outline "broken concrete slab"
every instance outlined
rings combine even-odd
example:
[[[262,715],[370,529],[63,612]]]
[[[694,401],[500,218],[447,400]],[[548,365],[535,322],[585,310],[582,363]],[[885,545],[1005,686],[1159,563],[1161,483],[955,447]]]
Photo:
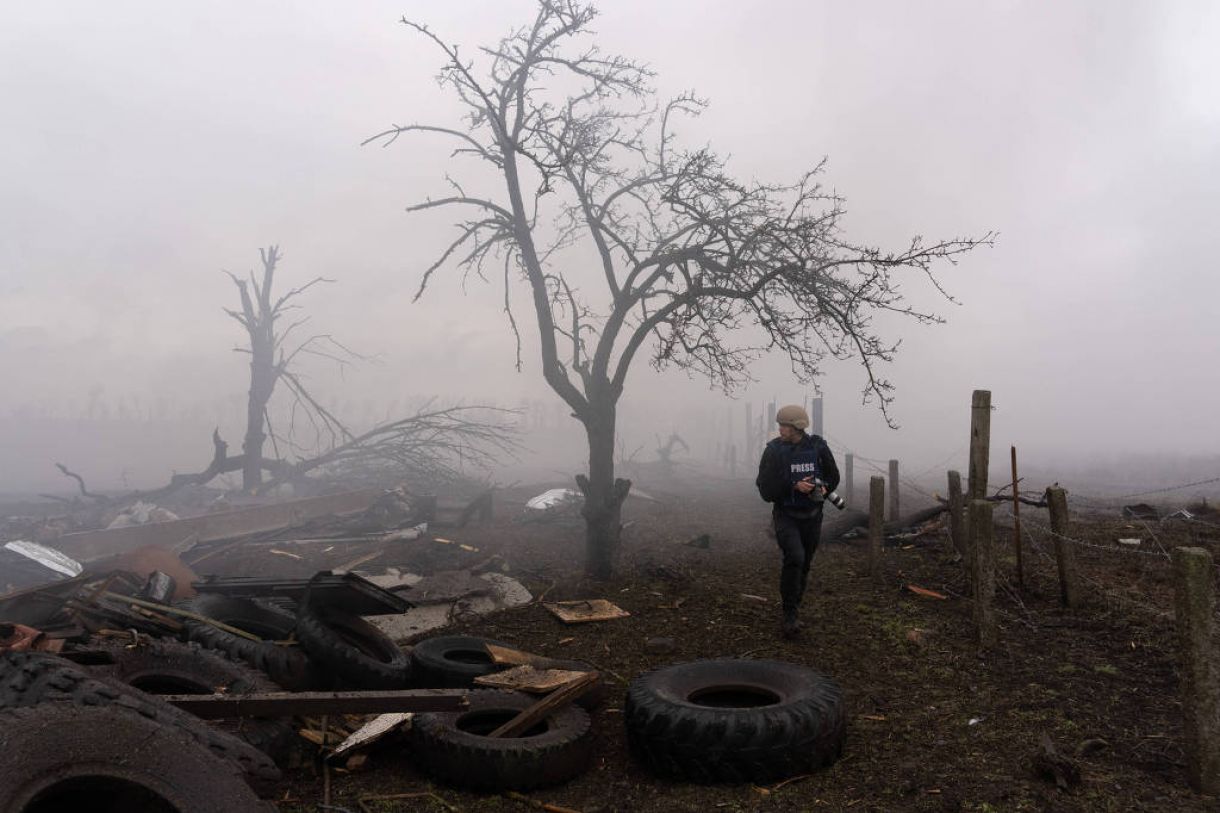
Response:
[[[455,617],[464,614],[483,615],[528,604],[533,598],[532,594],[517,580],[500,573],[484,573],[477,577],[490,584],[490,589],[485,595],[472,595],[460,598],[448,603],[414,607],[403,614],[367,616],[366,620],[375,625],[395,641],[404,641],[425,632],[449,626]],[[378,576],[369,579],[378,584]]]
[[[492,586],[487,580],[475,575],[468,570],[451,570],[439,572],[426,576],[411,586],[398,592],[415,605],[448,604],[467,596],[485,595],[491,592]]]

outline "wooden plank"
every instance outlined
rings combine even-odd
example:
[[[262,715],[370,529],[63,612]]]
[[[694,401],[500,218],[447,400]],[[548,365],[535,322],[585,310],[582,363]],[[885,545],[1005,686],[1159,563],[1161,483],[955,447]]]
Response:
[[[525,663],[504,671],[476,677],[474,681],[477,685],[538,694],[550,693],[586,674],[584,670],[548,669],[539,669]]]
[[[459,711],[467,707],[467,690],[451,689],[421,689],[353,692],[284,692],[270,693],[194,695],[163,695],[160,699],[203,719],[217,719],[241,717],[263,717],[344,714],[381,714],[391,712]]]
[[[631,614],[605,599],[592,599],[588,600],[567,601],[547,603],[543,606],[564,623],[582,623],[609,620],[626,617]]]
[[[543,698],[530,706],[513,718],[486,736],[493,737],[513,737],[518,736],[548,717],[557,710],[570,703],[599,678],[598,672],[589,672]]]
[[[380,715],[362,726],[348,737],[335,748],[329,759],[337,759],[356,749],[370,745],[397,729],[412,718],[412,714],[408,712],[393,712]]]
[[[383,493],[384,489],[364,489],[359,491],[296,500],[166,522],[112,529],[93,530],[64,535],[52,543],[56,549],[82,562],[107,555],[124,552],[149,545],[174,545],[194,535],[201,543],[287,528],[320,517],[358,512],[366,509]]]
[[[490,643],[486,643],[485,647],[493,662],[497,664],[518,666],[523,665],[537,665],[539,661],[546,659],[531,653]]]

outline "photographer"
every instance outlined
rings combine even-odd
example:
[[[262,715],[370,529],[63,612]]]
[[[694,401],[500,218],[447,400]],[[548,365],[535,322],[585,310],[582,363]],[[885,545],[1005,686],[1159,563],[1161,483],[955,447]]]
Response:
[[[788,639],[797,637],[802,626],[798,618],[798,610],[806,587],[811,562],[820,538],[823,504],[827,493],[836,490],[840,477],[834,458],[827,444],[820,436],[807,434],[805,430],[809,425],[808,415],[800,405],[788,405],[779,409],[776,418],[780,435],[768,443],[761,458],[756,485],[762,498],[773,505],[773,520],[776,538],[783,556],[780,584],[783,612],[781,634]]]

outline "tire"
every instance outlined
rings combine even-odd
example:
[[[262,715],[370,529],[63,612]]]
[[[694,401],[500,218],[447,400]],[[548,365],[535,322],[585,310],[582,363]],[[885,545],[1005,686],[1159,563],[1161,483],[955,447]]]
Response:
[[[306,655],[295,647],[279,645],[270,642],[292,638],[296,627],[296,619],[293,614],[272,605],[248,598],[237,598],[216,594],[203,593],[179,603],[180,607],[261,637],[263,641],[254,641],[220,629],[208,623],[187,618],[183,619],[187,639],[209,649],[221,651],[233,659],[242,661],[265,673],[280,686],[292,691],[316,689],[320,683]]]
[[[216,756],[235,764],[244,772],[247,782],[259,789],[270,788],[281,778],[279,770],[266,754],[221,730],[213,728],[189,714],[119,682],[91,677],[69,661],[42,653],[0,653],[0,709],[23,708],[56,704],[76,708],[113,708],[132,712],[159,724],[178,730]]]
[[[674,665],[639,676],[630,684],[624,713],[630,749],[637,758],[661,777],[707,783],[765,783],[804,773],[832,763],[841,755],[846,731],[846,716],[840,688],[826,676],[802,666],[779,661],[720,659]]]
[[[380,630],[359,616],[336,610],[302,606],[297,616],[297,633],[301,646],[312,660],[346,686],[362,690],[400,689],[408,686],[410,671],[410,658],[400,647]]]
[[[219,692],[232,695],[283,691],[269,677],[248,665],[232,660],[216,650],[206,650],[195,644],[186,644],[170,641],[155,641],[133,647],[112,644],[102,647],[109,655],[114,665],[108,674],[118,681],[148,694],[210,694]],[[240,718],[214,721],[210,724],[239,738],[266,754],[278,764],[285,765],[297,742],[296,732],[290,718]]]
[[[485,735],[534,703],[536,698],[516,692],[481,690],[469,693],[469,708],[460,712],[424,713],[415,715],[409,736],[416,764],[429,775],[450,785],[482,791],[528,790],[562,783],[584,772],[590,763],[593,751],[589,716],[583,709],[571,705],[559,710],[526,736],[511,738],[490,738]]]
[[[486,650],[486,645],[490,644],[512,649],[512,645],[495,640],[473,636],[452,635],[431,637],[418,642],[411,652],[413,685],[422,688],[466,688],[476,686],[474,678],[506,670],[509,666],[495,663]],[[596,709],[605,703],[608,691],[601,676],[575,702],[588,710]],[[556,659],[551,661],[553,668],[577,671],[594,671],[596,667],[581,661]]]
[[[451,635],[430,637],[416,643],[411,652],[412,671],[414,684],[422,688],[460,688],[471,687],[475,678],[505,670],[507,666],[496,664],[486,650],[486,645],[491,644],[508,648],[515,648],[510,644],[495,640],[473,636]]]
[[[245,783],[237,767],[209,753],[181,730],[117,706],[77,707],[64,703],[47,703],[35,708],[11,708],[0,712],[0,812],[49,813],[65,810],[89,810],[98,813],[251,813],[268,810]]]

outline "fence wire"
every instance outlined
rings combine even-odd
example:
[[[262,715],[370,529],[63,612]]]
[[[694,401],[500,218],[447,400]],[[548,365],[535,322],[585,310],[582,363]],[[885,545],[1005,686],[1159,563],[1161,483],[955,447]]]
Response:
[[[1076,574],[1095,589],[1097,593],[1116,603],[1132,607],[1161,620],[1173,621],[1175,617],[1173,613],[1144,602],[1136,600],[1107,586],[1090,576],[1083,568],[1077,567]],[[1057,571],[1059,562],[1047,550],[1040,540],[1023,528],[1023,536],[1029,543],[1029,547]],[[1089,547],[1098,547],[1056,533],[1042,525],[1041,529],[1049,536]]]

